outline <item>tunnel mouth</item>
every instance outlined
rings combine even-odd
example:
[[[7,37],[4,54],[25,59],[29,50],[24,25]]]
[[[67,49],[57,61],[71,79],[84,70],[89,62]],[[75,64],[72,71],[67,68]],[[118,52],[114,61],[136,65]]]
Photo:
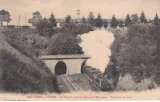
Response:
[[[62,61],[60,61],[56,64],[55,69],[55,75],[61,75],[66,74],[67,69],[66,64]]]

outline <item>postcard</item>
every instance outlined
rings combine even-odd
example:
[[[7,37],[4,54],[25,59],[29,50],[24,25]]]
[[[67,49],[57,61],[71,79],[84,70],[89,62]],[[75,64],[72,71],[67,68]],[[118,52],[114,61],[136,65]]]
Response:
[[[160,100],[160,29],[160,0],[0,0],[0,101],[44,101],[48,100],[52,101],[57,100],[119,100]]]

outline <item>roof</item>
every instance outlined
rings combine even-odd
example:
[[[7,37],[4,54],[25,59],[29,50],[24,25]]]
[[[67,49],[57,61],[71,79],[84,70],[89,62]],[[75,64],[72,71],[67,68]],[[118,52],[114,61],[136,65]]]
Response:
[[[90,57],[86,55],[80,54],[74,54],[72,55],[48,55],[40,56],[39,58],[42,60],[52,60],[65,59],[89,59]]]

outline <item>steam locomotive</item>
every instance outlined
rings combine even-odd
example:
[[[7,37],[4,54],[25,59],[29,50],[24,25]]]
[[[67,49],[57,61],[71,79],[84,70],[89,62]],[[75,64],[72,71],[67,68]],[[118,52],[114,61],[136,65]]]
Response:
[[[105,91],[112,90],[113,89],[112,82],[111,83],[109,79],[108,81],[108,79],[104,77],[104,75],[99,69],[93,68],[89,66],[88,66],[83,69],[83,73],[87,76],[92,84],[93,85],[97,88],[102,89],[100,90]]]

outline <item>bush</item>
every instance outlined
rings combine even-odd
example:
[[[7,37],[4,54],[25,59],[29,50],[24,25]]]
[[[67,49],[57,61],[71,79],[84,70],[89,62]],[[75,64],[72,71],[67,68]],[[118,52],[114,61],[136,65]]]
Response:
[[[116,89],[119,90],[135,90],[139,91],[143,90],[152,89],[156,87],[156,84],[154,83],[152,78],[148,78],[144,79],[140,82],[138,83],[134,81],[133,76],[129,75],[131,74],[127,74],[123,77],[121,77],[119,81]]]
[[[5,32],[6,40],[11,46],[17,49],[22,53],[27,56],[31,58],[34,56],[35,56],[39,53],[34,49],[36,48],[33,48],[33,46],[27,42],[27,40],[25,36],[22,35],[24,34],[20,34],[20,33],[16,31],[14,32]]]
[[[67,33],[76,35],[85,33],[89,33],[88,32],[93,30],[93,29],[90,25],[84,24],[68,23],[64,24],[64,27],[62,29],[62,33]]]
[[[6,37],[6,41],[15,48],[17,49],[27,56],[31,58],[34,56],[40,55],[40,54],[44,53],[46,48],[47,48],[48,44],[48,39],[40,35],[35,31],[32,29],[23,29],[20,31],[15,30],[17,29],[8,29],[8,30],[4,32],[4,33]]]
[[[52,37],[50,41],[50,43],[48,47],[48,53],[51,54],[55,54],[53,55],[60,54],[83,54],[82,48],[79,46],[80,38],[78,38],[74,35],[70,34],[65,33],[67,34],[62,33],[60,34],[58,34]]]

